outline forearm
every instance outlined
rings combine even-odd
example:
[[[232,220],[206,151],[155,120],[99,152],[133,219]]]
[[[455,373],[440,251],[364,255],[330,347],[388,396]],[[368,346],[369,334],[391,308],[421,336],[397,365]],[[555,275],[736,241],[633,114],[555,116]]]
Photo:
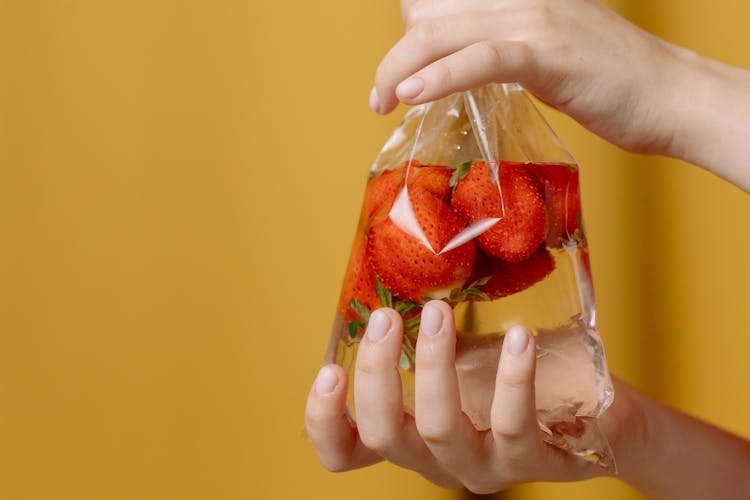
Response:
[[[672,103],[676,119],[673,139],[666,154],[700,166],[727,180],[746,192],[750,192],[750,71],[720,63],[683,49],[676,49],[682,64],[675,83],[675,99]]]
[[[620,434],[614,444],[620,470],[620,478],[651,498],[688,500],[693,499],[719,498],[723,499],[746,498],[750,488],[750,442],[684,414],[661,405],[620,384],[618,397],[631,398],[635,403],[632,407],[640,409],[627,418],[635,418],[634,434]]]

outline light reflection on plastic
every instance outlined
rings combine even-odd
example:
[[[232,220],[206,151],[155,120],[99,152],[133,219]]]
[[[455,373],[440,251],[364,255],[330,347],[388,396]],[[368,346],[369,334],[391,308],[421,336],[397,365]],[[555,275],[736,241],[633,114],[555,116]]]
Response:
[[[389,217],[401,230],[414,237],[434,254],[442,254],[454,249],[475,238],[489,229],[502,219],[500,218],[489,218],[483,219],[472,224],[460,232],[449,241],[443,248],[438,251],[434,249],[424,233],[418,222],[414,213],[412,205],[409,198],[407,185],[405,185],[396,198],[389,213]]]
[[[408,194],[407,186],[405,185],[394,202],[389,213],[389,217],[397,226],[408,234],[414,237],[419,241],[433,253],[436,253],[429,241],[426,237],[419,224],[414,213]]]

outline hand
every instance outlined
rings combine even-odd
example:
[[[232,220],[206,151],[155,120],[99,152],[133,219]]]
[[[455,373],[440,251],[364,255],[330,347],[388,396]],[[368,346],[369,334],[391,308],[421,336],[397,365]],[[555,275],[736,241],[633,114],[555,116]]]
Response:
[[[601,468],[543,443],[537,426],[534,403],[535,341],[526,329],[518,326],[508,331],[500,359],[491,414],[491,430],[478,432],[461,411],[454,361],[455,329],[451,307],[441,301],[433,301],[424,306],[417,349],[414,417],[403,412],[401,383],[397,369],[401,346],[402,322],[400,315],[391,309],[380,309],[371,315],[367,332],[360,345],[355,370],[355,405],[358,426],[352,426],[345,413],[348,378],[339,365],[323,366],[309,394],[306,412],[306,428],[323,465],[333,471],[344,471],[369,465],[385,459],[416,472],[444,488],[464,486],[477,493],[492,493],[517,483],[532,481],[573,481],[605,473]],[[705,498],[744,499],[750,486],[750,442],[650,400],[615,378],[616,400],[599,421],[612,446],[622,479],[651,498],[701,499]]]
[[[543,443],[537,423],[534,392],[535,340],[526,328],[516,326],[507,333],[500,359],[491,414],[491,430],[479,432],[461,410],[455,363],[456,334],[452,311],[449,305],[441,301],[432,301],[423,308],[416,358],[415,375],[415,417],[403,412],[401,380],[397,369],[402,343],[402,321],[400,315],[391,309],[380,309],[371,316],[367,332],[359,347],[355,369],[354,390],[357,427],[352,427],[345,414],[348,377],[340,367],[333,365],[323,366],[309,394],[306,416],[307,431],[324,466],[333,471],[342,471],[362,467],[384,459],[417,472],[436,484],[445,487],[464,486],[477,493],[493,493],[516,483],[540,480],[551,481],[579,480],[604,473],[599,467]]]
[[[377,71],[370,106],[382,113],[389,113],[400,100],[410,105],[419,104],[492,82],[518,82],[546,103],[568,114],[592,131],[620,147],[638,152],[679,155],[673,148],[686,106],[684,97],[690,95],[697,71],[688,64],[695,55],[651,35],[630,23],[596,0],[402,0],[402,10],[407,31],[383,59]]]

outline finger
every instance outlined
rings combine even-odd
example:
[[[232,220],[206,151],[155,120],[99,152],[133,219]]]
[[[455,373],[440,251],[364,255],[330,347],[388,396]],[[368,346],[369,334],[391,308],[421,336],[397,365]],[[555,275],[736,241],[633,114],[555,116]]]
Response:
[[[391,49],[382,60],[376,72],[375,81],[379,109],[381,113],[389,112],[397,105],[395,90],[399,82],[431,63],[482,40],[495,37],[498,33],[492,25],[477,18],[476,14],[472,13],[436,19],[413,26]]]
[[[465,484],[475,483],[475,474],[482,469],[480,462],[483,454],[482,437],[462,411],[455,362],[455,326],[451,307],[445,302],[437,300],[427,303],[423,309],[419,336],[417,344],[415,384],[415,418],[418,431],[433,454],[442,465]]]
[[[359,439],[356,428],[351,424],[345,412],[347,388],[347,376],[339,365],[327,365],[321,369],[309,393],[306,408],[306,430],[324,467],[332,471],[344,471],[367,466],[380,461],[381,457],[371,450],[367,449]]]
[[[534,338],[525,327],[517,326],[510,329],[505,335],[496,380],[495,392],[491,409],[491,428],[498,452],[508,457],[532,457],[542,449],[542,444],[537,423],[534,386],[536,354]]]
[[[366,333],[359,347],[355,366],[354,395],[358,426],[363,440],[368,447],[382,453],[389,453],[391,447],[398,444],[392,441],[401,434],[404,423],[403,401],[401,380],[397,368],[400,357],[402,337],[402,323],[398,314],[390,309],[378,309],[370,317]]]
[[[393,463],[416,471],[440,485],[451,487],[459,486],[457,482],[441,468],[417,432],[413,419],[403,411],[403,397],[402,384],[398,369],[401,351],[403,328],[401,316],[392,309],[383,308],[376,311],[370,317],[366,334],[360,345],[355,366],[354,391],[357,424],[362,442],[368,447]]]
[[[414,105],[432,101],[454,93],[469,90],[493,82],[518,82],[535,81],[539,68],[533,48],[525,42],[509,41],[481,41],[440,59],[428,65],[397,85],[395,91],[398,99],[407,104]]]

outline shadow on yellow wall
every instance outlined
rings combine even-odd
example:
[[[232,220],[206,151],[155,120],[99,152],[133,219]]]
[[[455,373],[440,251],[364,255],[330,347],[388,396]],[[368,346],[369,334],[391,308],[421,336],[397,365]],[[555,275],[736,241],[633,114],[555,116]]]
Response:
[[[440,490],[410,473],[387,465],[341,475],[325,473],[301,434],[305,396],[322,356],[369,165],[400,116],[375,117],[366,105],[376,63],[402,31],[396,2],[273,3],[222,0],[215,2],[80,2],[17,2],[0,7],[0,389],[0,499],[47,499],[452,498],[458,493]],[[747,435],[750,409],[741,380],[750,337],[743,334],[750,233],[741,230],[750,210],[749,197],[693,168],[668,161],[626,155],[585,132],[570,120],[550,112],[550,120],[581,164],[584,209],[592,250],[601,324],[612,370],[652,395]],[[665,0],[656,6],[644,1],[612,4],[657,34],[729,62],[750,66],[750,54],[737,44],[750,11],[745,2],[727,0],[708,13],[703,2]],[[582,484],[522,487],[509,494],[518,498],[634,497],[634,493],[611,479]]]

